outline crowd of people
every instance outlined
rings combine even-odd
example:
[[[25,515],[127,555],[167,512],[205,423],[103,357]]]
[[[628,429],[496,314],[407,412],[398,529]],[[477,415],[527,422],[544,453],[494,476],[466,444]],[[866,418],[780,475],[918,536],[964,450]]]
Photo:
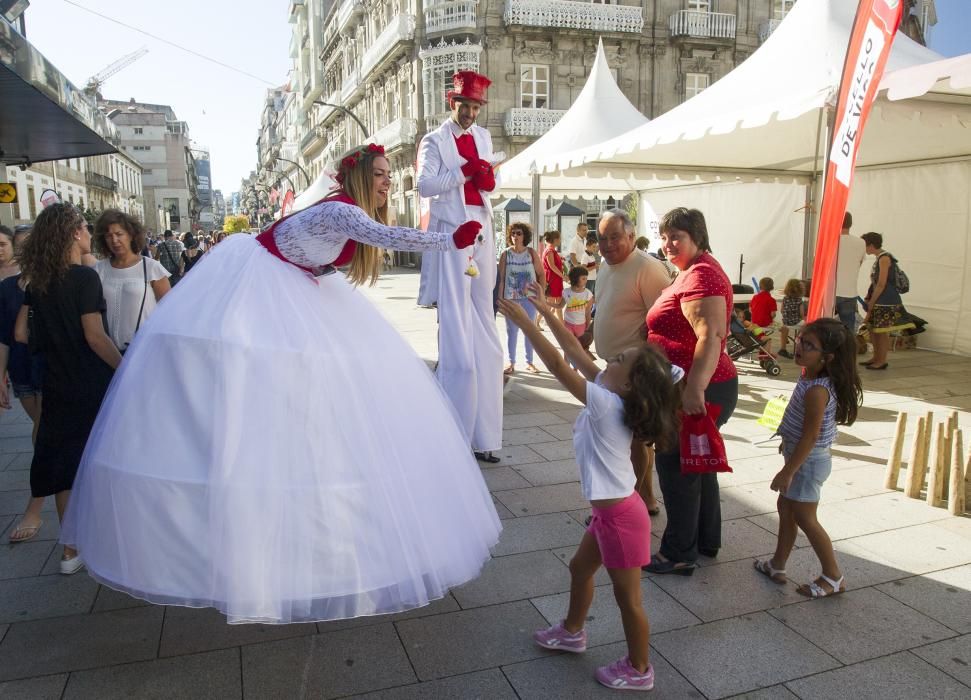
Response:
[[[329,620],[396,612],[425,605],[480,573],[502,529],[478,464],[500,461],[503,378],[515,373],[519,333],[526,339],[526,372],[540,373],[535,357],[583,406],[572,431],[581,491],[592,507],[587,529],[571,561],[569,606],[562,621],[532,636],[544,648],[579,653],[587,648],[586,622],[598,568],[606,567],[623,620],[628,653],[596,671],[598,682],[621,691],[653,689],[648,620],[642,605],[641,574],[691,576],[701,557],[716,558],[723,543],[718,473],[685,468],[682,418],[708,415],[714,432],[731,419],[738,401],[738,373],[724,349],[734,312],[732,283],[716,260],[704,215],[696,209],[674,208],[660,220],[661,250],[651,255],[638,246],[633,219],[623,209],[606,210],[592,233],[583,222],[562,248],[560,231],[547,231],[541,248],[527,223],[510,225],[504,252],[495,250],[489,195],[497,185],[491,138],[474,123],[490,82],[484,75],[462,70],[453,79],[450,117],[418,146],[417,187],[431,202],[428,231],[388,225],[389,161],[378,143],[353,148],[337,163],[336,188],[324,200],[278,221],[257,236],[149,236],[137,220],[119,211],[106,211],[91,229],[73,206],[56,203],[43,210],[30,230],[0,231],[0,352],[14,393],[36,424],[30,502],[10,541],[24,542],[37,534],[43,498],[54,495],[61,524],[62,574],[86,568],[96,581],[156,604],[216,607],[233,623]],[[800,327],[802,310],[783,304],[801,374],[780,426],[782,468],[773,480],[780,519],[777,550],[754,568],[780,585],[798,530],[805,532],[821,564],[821,575],[798,590],[810,598],[826,597],[846,589],[831,543],[816,514],[837,425],[853,423],[861,398],[854,331],[827,318]],[[374,282],[383,263],[382,248],[425,252],[422,296],[437,302],[440,359],[435,375],[354,286]],[[895,325],[892,265],[877,234],[866,234],[867,251],[876,256],[867,322]],[[652,553],[651,519],[661,508],[652,486],[655,468],[668,519],[658,549]],[[494,307],[506,317],[508,362],[504,369]],[[145,431],[145,414],[157,405],[179,409],[153,412],[153,429]],[[0,405],[11,405],[4,385]],[[541,319],[557,342],[544,336]]]

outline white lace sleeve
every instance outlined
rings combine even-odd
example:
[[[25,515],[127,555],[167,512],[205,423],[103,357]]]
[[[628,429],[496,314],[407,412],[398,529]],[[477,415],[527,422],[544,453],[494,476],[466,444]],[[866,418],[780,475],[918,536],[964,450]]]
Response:
[[[348,239],[380,247],[406,251],[455,250],[451,233],[428,232],[404,227],[386,226],[372,220],[359,207],[338,202],[323,202],[293,215],[282,221],[274,228],[274,239],[280,251],[288,260],[307,267],[314,267],[331,263],[335,260]]]

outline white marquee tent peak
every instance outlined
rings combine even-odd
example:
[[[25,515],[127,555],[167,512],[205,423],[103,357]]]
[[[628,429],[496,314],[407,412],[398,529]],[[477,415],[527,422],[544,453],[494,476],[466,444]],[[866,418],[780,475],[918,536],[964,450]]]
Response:
[[[531,174],[547,170],[558,155],[599,143],[647,123],[649,119],[636,109],[619,88],[609,68],[602,41],[599,39],[594,62],[583,88],[569,109],[549,131],[521,152],[500,167],[501,186],[514,189],[529,188],[529,183],[523,180]]]

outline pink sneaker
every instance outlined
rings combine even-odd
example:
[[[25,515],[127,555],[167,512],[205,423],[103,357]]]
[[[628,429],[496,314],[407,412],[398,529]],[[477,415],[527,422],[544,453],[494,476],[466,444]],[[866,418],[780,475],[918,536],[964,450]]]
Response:
[[[649,664],[645,674],[638,671],[630,664],[629,657],[625,656],[612,664],[598,668],[595,674],[597,681],[608,688],[619,690],[640,691],[651,691],[654,686],[654,668]]]
[[[569,633],[564,627],[562,623],[558,623],[547,629],[534,632],[533,637],[534,641],[542,647],[553,650],[558,650],[576,653],[585,652],[587,645],[587,638],[586,631],[582,630],[574,634]]]

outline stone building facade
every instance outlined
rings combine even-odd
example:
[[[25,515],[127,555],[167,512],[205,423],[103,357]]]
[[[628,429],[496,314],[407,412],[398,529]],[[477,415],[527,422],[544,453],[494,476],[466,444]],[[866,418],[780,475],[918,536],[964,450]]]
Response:
[[[287,130],[276,133],[280,149],[289,149],[314,179],[348,148],[369,139],[385,145],[393,169],[394,188],[391,202],[401,223],[416,222],[415,158],[417,141],[447,117],[446,91],[455,70],[476,69],[492,78],[488,104],[480,112],[479,123],[491,131],[495,147],[512,157],[554,125],[577,97],[593,64],[598,38],[603,41],[608,62],[622,91],[641,112],[653,119],[701,91],[739,65],[769,37],[797,0],[622,0],[618,2],[582,2],[578,0],[290,0],[289,17],[292,26],[290,100],[276,115],[289,120]],[[287,170],[272,159],[273,151],[260,151],[259,167],[264,170]],[[928,0],[908,0],[923,7]]]
[[[188,230],[198,222],[199,204],[194,185],[196,177],[188,124],[178,119],[170,106],[135,102],[133,97],[130,101],[102,100],[99,105],[118,130],[120,150],[141,165],[144,202],[144,220],[147,228],[158,231],[168,228],[183,231]]]

